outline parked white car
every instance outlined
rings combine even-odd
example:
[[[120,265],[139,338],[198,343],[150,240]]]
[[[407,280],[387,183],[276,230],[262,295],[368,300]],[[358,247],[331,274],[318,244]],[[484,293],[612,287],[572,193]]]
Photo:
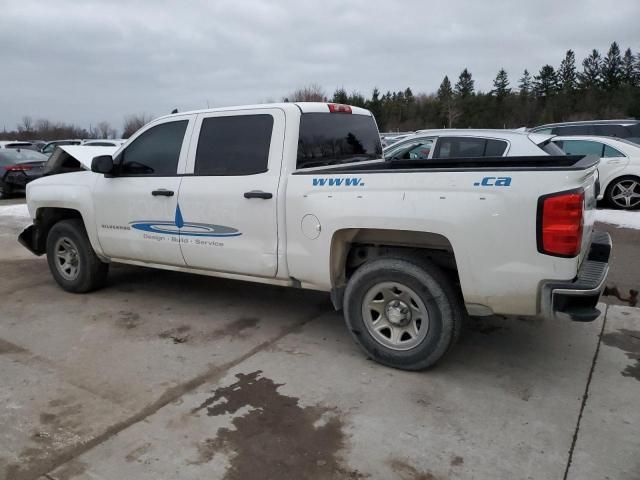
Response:
[[[562,149],[569,155],[596,155],[601,158],[598,168],[600,179],[600,192],[597,200],[605,200],[611,207],[623,209],[635,209],[640,208],[640,145],[627,140],[607,137],[591,136],[561,136],[553,138],[553,143]]]
[[[521,131],[490,129],[434,129],[432,130],[421,130],[384,149],[384,155],[386,159],[421,160],[452,158],[476,158],[485,157],[565,155],[551,141],[553,135],[529,133]]]
[[[81,145],[86,146],[112,147],[118,147],[127,141],[124,139],[94,139],[90,140],[84,140]]]

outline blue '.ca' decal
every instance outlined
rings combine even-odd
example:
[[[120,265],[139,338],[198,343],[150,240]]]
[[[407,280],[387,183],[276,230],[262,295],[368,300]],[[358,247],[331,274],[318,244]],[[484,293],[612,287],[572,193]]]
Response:
[[[131,227],[137,230],[154,233],[167,234],[178,234],[182,236],[211,237],[229,237],[243,235],[237,229],[230,227],[210,224],[185,222],[182,215],[179,205],[177,205],[174,221],[138,221],[130,222]]]

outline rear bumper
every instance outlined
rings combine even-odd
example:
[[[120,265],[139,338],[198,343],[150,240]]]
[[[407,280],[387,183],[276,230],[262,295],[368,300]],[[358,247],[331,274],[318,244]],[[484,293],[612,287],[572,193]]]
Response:
[[[596,307],[605,283],[609,268],[609,259],[611,252],[612,244],[609,233],[594,231],[588,256],[582,263],[575,279],[571,281],[548,281],[543,283],[541,291],[541,311],[543,316],[553,318],[567,318],[571,320],[587,322],[595,320],[601,313]]]

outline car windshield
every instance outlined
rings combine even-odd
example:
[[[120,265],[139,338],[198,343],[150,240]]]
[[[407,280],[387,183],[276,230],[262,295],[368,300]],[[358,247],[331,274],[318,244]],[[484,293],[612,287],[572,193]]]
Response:
[[[47,161],[47,157],[40,153],[31,150],[23,149],[8,150],[0,151],[0,159],[3,163],[8,164],[15,164],[23,162],[33,162],[40,161],[44,162]]]

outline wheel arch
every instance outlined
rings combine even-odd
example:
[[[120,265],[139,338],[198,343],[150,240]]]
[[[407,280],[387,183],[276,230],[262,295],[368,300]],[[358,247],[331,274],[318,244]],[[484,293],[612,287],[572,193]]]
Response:
[[[34,253],[42,254],[46,252],[46,244],[49,233],[55,224],[66,219],[80,219],[86,227],[85,221],[80,211],[72,208],[52,207],[38,207],[35,213],[34,222],[36,230],[31,240],[31,248]]]
[[[339,311],[342,307],[342,302],[346,285],[350,277],[358,268],[369,260],[383,256],[398,255],[409,258],[413,256],[429,259],[445,271],[458,284],[458,268],[453,247],[448,238],[438,233],[417,231],[371,228],[340,229],[334,233],[331,241],[330,264],[331,297],[334,307]]]

